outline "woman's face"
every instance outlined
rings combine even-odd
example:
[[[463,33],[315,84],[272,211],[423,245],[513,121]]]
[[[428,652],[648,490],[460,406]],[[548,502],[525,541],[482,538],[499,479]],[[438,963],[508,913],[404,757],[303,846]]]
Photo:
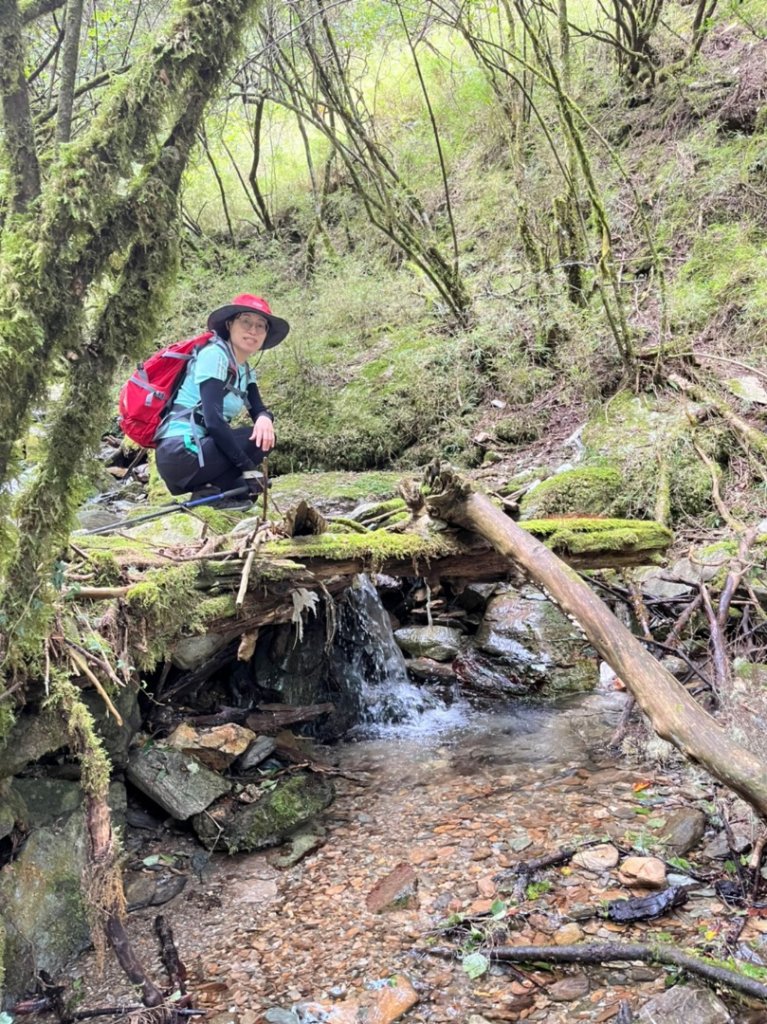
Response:
[[[228,322],[231,344],[238,362],[242,362],[261,349],[266,339],[268,331],[268,322],[264,317],[256,313],[243,312],[238,314]]]

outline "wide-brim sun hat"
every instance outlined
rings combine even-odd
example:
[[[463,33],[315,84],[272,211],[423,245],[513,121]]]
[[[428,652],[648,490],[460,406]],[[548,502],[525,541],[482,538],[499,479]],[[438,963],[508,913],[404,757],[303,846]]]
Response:
[[[273,314],[267,302],[263,298],[251,294],[243,293],[234,297],[230,303],[216,309],[208,316],[207,328],[225,337],[227,333],[226,322],[239,313],[251,312],[263,316],[267,321],[269,325],[268,335],[261,349],[272,348],[279,344],[289,333],[290,327],[289,322]]]

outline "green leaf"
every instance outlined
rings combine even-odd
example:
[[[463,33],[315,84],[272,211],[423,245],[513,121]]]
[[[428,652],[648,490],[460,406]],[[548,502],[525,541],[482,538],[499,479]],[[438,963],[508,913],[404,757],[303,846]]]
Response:
[[[480,977],[488,971],[489,962],[486,956],[479,952],[474,952],[464,957],[462,961],[462,967],[470,979],[475,979]]]
[[[490,909],[490,914],[495,920],[499,920],[505,917],[508,911],[507,905],[505,901],[498,899],[493,902]]]

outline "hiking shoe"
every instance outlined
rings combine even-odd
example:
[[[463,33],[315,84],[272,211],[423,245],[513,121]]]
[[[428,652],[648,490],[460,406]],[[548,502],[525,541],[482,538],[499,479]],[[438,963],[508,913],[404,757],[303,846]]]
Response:
[[[222,492],[220,488],[214,485],[205,485],[205,486],[196,490],[192,491],[188,501],[194,501],[206,498],[210,498]]]

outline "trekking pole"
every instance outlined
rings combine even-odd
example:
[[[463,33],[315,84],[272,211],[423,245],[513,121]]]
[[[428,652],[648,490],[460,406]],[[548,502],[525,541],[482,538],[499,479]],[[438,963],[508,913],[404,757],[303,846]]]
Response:
[[[89,530],[81,531],[75,531],[76,535],[96,535],[108,533],[118,529],[130,527],[179,511],[188,510],[212,504],[223,499],[249,494],[249,487],[240,487],[216,494],[180,503],[172,503],[144,516],[122,520],[115,523]]]
[[[263,477],[263,494],[262,517],[264,523],[267,522],[268,496],[269,477],[268,476],[268,459],[265,457],[262,463]]]

